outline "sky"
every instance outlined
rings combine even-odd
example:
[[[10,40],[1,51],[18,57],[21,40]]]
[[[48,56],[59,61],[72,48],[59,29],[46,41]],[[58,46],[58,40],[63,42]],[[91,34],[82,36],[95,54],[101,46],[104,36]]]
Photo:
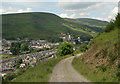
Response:
[[[67,1],[69,0],[3,0],[1,4],[0,5],[0,14],[8,14],[15,13],[32,12],[46,12],[53,13],[63,18],[90,18],[102,20],[109,21],[112,19],[114,19],[115,16],[118,12],[118,0],[103,0],[101,3],[101,0],[71,0]]]

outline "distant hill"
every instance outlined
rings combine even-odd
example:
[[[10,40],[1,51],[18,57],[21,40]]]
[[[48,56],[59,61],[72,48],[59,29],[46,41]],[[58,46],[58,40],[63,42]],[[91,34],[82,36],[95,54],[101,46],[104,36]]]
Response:
[[[76,20],[81,21],[87,23],[91,25],[100,26],[106,26],[107,23],[108,25],[108,22],[107,21],[103,21],[95,19],[87,18],[80,18]]]
[[[84,40],[88,40],[94,36],[99,32],[105,31],[103,27],[108,23],[103,21],[97,20],[93,20],[91,21],[96,21],[101,23],[102,24],[97,24],[93,25],[92,22],[89,21],[90,24],[86,24],[89,23],[86,21],[85,23],[85,19],[79,19],[79,20],[81,21],[75,22],[77,19],[75,21],[70,21],[73,19],[65,19],[61,18],[58,16],[54,14],[49,13],[37,12],[31,12],[33,13],[28,13],[10,14],[6,14],[2,15],[2,34],[3,38],[8,39],[15,39],[19,37],[20,38],[26,38],[26,37],[30,39],[44,39],[50,41],[60,41],[60,39],[57,34],[60,33],[68,33],[72,35],[79,36]]]

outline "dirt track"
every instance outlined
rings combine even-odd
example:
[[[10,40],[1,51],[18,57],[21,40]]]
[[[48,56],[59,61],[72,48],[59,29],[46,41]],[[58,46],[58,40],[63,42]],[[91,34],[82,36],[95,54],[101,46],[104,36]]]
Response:
[[[67,58],[61,61],[54,67],[53,72],[51,75],[49,82],[90,82],[82,76],[77,72],[76,71],[72,66],[72,64],[71,64],[74,57],[74,56]]]

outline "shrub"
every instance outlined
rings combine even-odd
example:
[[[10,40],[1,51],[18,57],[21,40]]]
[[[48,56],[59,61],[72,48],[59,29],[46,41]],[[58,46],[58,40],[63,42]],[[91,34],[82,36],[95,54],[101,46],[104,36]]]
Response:
[[[109,54],[110,60],[109,61],[111,65],[117,57],[117,55],[115,55],[111,52]]]
[[[97,53],[96,52],[95,57],[98,57],[99,55],[99,53]]]
[[[120,81],[120,71],[117,71],[116,76],[119,81]]]
[[[17,76],[21,75],[26,71],[23,69],[19,69],[17,72]]]
[[[114,23],[115,22],[111,21],[110,22],[106,27],[104,31],[107,32],[109,32],[114,29]]]
[[[120,69],[120,62],[118,62],[118,69]]]
[[[9,75],[5,77],[4,81],[7,82],[13,80],[16,76],[16,74],[14,73],[13,73],[9,74]]]
[[[13,43],[15,42],[11,43],[10,50],[10,52],[14,55],[15,55],[19,54],[20,50],[20,47],[21,43],[19,42]]]
[[[21,50],[24,51],[29,50],[28,45],[27,43],[22,43],[21,46]]]
[[[18,59],[17,63],[18,65],[22,63],[22,59],[20,59],[22,58]]]
[[[118,13],[115,19],[116,19],[115,22],[114,22],[116,27],[120,27],[120,13]]]
[[[87,44],[81,44],[79,49],[81,53],[82,52],[86,52],[84,51],[88,50]]]
[[[61,43],[57,51],[57,55],[56,53],[57,56],[62,56],[66,55],[71,54],[74,52],[73,47],[74,46],[70,43],[68,42],[65,42]]]
[[[97,66],[95,67],[97,68],[104,72],[106,71],[106,66],[102,64],[103,65]]]
[[[120,16],[119,12],[116,16],[115,20],[111,21],[110,22],[106,27],[104,31],[106,32],[110,32],[110,31],[115,29],[116,28],[120,28]]]
[[[107,49],[102,49],[101,51],[102,57],[103,59],[106,55],[107,57]]]
[[[90,39],[90,40],[88,44],[88,48],[90,48],[90,46],[94,43],[93,40],[94,39]]]

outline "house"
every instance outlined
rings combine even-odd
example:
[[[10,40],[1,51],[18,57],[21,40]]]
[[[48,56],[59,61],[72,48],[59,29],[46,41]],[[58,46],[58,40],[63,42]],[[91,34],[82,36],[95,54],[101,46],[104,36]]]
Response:
[[[20,66],[20,68],[26,68],[27,64],[26,66],[26,63],[21,63]]]
[[[2,78],[3,77],[6,76],[11,73],[14,72],[14,69],[4,69],[1,73]]]

